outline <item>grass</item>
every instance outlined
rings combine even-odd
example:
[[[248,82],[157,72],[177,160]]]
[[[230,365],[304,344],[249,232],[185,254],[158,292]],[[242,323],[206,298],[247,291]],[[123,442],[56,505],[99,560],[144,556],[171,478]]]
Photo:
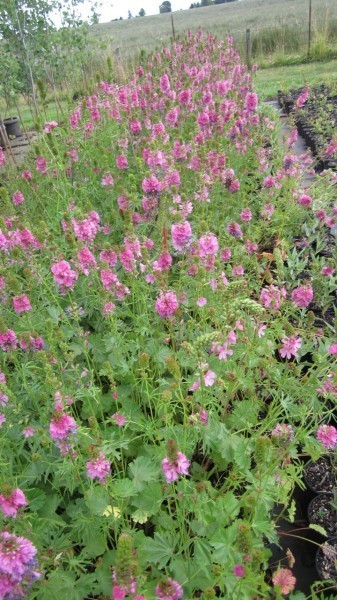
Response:
[[[327,81],[331,83],[333,81],[337,81],[337,59],[324,63],[311,63],[299,65],[269,68],[258,70],[255,76],[255,86],[261,100],[268,100],[276,97],[277,91],[279,89],[297,88],[302,86],[307,83],[312,85]]]

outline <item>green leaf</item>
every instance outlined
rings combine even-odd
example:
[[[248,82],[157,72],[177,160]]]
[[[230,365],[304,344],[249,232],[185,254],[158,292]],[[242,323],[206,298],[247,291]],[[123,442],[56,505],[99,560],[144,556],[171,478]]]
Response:
[[[102,516],[110,502],[110,498],[108,493],[105,488],[101,487],[94,487],[87,492],[85,500],[88,508],[91,514],[98,516]]]
[[[201,571],[209,572],[209,568],[211,563],[211,547],[209,543],[199,538],[195,538],[194,543],[194,555],[195,563],[199,566]]]
[[[133,478],[134,485],[138,491],[142,490],[144,486],[144,482],[148,482],[158,481],[160,473],[160,469],[148,458],[144,456],[139,456],[129,465],[129,469]]]
[[[127,478],[123,479],[124,480],[115,481],[112,487],[112,494],[117,498],[129,498],[136,495],[137,491],[136,487],[133,481]]]
[[[49,495],[40,510],[38,510],[38,513],[40,517],[49,518],[56,518],[59,516],[54,514],[63,499],[57,494],[49,494]]]
[[[84,530],[82,536],[83,543],[85,547],[83,550],[83,554],[89,558],[94,558],[98,556],[103,554],[107,549],[106,545],[106,541],[103,535],[99,529],[91,525]]]
[[[151,483],[151,485],[146,485],[142,490],[132,501],[133,506],[148,513],[150,516],[158,513],[160,509],[163,498],[162,489],[162,485],[159,483]]]
[[[43,507],[46,501],[47,496],[46,495],[43,491],[37,488],[28,491],[26,494],[27,499],[29,504],[29,508],[32,512],[36,512],[37,511]]]
[[[155,533],[153,538],[146,537],[139,550],[145,560],[151,563],[158,564],[159,568],[164,568],[174,555],[176,543],[176,537],[172,534],[167,533],[165,537],[159,533]]]
[[[319,525],[310,523],[308,527],[318,532],[323,535],[323,536],[328,537],[326,530],[321,526]]]

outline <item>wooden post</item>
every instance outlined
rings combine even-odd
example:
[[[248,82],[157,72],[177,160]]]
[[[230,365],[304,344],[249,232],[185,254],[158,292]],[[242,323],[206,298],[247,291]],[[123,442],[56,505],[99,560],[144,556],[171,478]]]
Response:
[[[171,17],[172,33],[174,42],[176,40],[175,33],[174,23],[172,11],[171,13]]]
[[[251,57],[250,38],[250,28],[246,29],[246,64],[249,71],[251,67]]]
[[[308,32],[308,58],[310,57],[311,49],[311,38],[312,20],[312,0],[309,0],[309,13]]]

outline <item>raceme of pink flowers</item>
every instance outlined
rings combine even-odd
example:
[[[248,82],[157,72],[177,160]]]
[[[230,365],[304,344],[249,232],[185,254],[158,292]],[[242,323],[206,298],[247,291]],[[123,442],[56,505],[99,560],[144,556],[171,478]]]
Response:
[[[162,293],[157,299],[155,305],[156,312],[163,318],[173,317],[175,313],[179,307],[179,303],[177,297],[174,292],[170,291]]]
[[[313,293],[313,289],[311,285],[305,285],[294,289],[292,292],[291,297],[293,304],[298,307],[305,308],[312,302],[314,294]]]
[[[0,493],[0,507],[5,517],[10,517],[16,518],[18,510],[23,507],[27,506],[27,501],[23,492],[19,488],[15,488],[15,489],[8,491],[7,490]]]
[[[105,457],[104,452],[99,452],[97,456],[91,460],[86,463],[87,473],[90,479],[98,479],[99,483],[103,484],[109,475],[111,471],[110,467],[110,463]]]

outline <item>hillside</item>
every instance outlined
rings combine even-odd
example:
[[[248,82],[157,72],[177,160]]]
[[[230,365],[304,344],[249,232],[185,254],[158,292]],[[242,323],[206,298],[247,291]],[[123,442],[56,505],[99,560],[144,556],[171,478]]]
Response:
[[[187,30],[195,31],[200,27],[219,36],[230,34],[234,36],[234,42],[239,43],[243,38],[246,28],[250,28],[252,33],[274,27],[295,27],[303,38],[307,37],[308,21],[308,0],[239,0],[234,2],[202,8],[176,11],[172,13],[176,35],[181,35]],[[122,56],[128,56],[133,55],[142,49],[149,51],[158,47],[172,36],[171,14],[158,14],[151,16],[120,21],[114,21],[97,25],[92,28],[92,35],[108,41],[113,49],[120,48]],[[312,22],[314,31],[319,27],[325,29],[332,22],[337,20],[337,9],[335,0],[312,0]]]

